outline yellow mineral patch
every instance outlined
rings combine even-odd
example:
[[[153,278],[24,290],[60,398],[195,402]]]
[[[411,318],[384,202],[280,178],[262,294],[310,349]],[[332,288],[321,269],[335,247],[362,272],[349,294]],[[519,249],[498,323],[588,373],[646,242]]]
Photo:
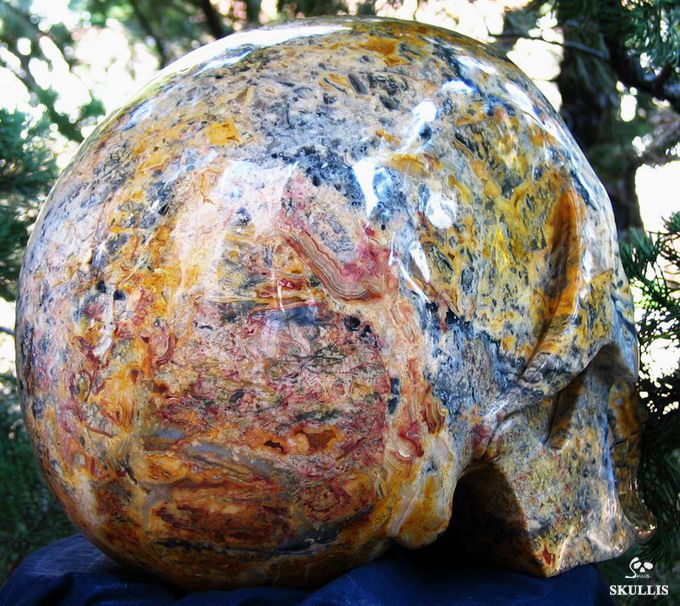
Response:
[[[398,41],[396,40],[380,37],[370,36],[367,42],[360,45],[363,49],[376,52],[381,55],[386,64],[390,67],[406,63],[405,59],[397,54],[398,46]]]
[[[351,89],[351,86],[346,76],[342,74],[332,73],[328,73],[325,78],[331,83],[345,90]]]
[[[406,174],[413,176],[425,176],[427,173],[425,164],[421,156],[413,154],[394,154],[390,159],[390,165],[397,170]]]
[[[498,199],[501,195],[501,189],[496,181],[492,179],[487,179],[484,185],[484,192],[488,197],[492,199]]]
[[[389,161],[389,165],[395,169],[408,175],[418,177],[427,175],[430,171],[439,169],[442,163],[436,158],[428,154],[395,153],[390,156]]]
[[[395,146],[400,144],[400,138],[391,133],[388,132],[383,129],[378,129],[375,134],[380,137],[386,141],[390,144]]]
[[[472,201],[472,194],[468,186],[458,180],[456,176],[450,173],[447,178],[447,182],[448,186],[457,190],[459,196],[466,206],[470,205]]]
[[[146,171],[157,169],[163,167],[168,161],[168,155],[164,150],[160,149],[156,149],[146,158],[144,160],[141,165],[141,170]]]
[[[232,118],[222,123],[213,123],[208,125],[205,130],[207,138],[210,144],[215,145],[224,145],[228,143],[239,142],[241,141],[239,132]]]

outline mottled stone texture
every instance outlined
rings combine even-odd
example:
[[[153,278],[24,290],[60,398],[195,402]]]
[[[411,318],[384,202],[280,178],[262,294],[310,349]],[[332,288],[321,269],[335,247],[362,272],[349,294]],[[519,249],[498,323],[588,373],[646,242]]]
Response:
[[[41,214],[25,255],[17,320],[19,374],[26,422],[50,484],[74,522],[101,548],[119,560],[189,587],[315,583],[379,555],[393,539],[411,548],[431,543],[450,523],[467,547],[511,568],[548,576],[582,563],[616,556],[650,528],[635,491],[640,416],[632,394],[637,352],[630,294],[618,257],[612,213],[605,191],[555,112],[519,69],[482,44],[433,27],[393,20],[314,20],[238,34],[200,49],[164,70],[133,102],[113,115],[90,137],[58,182]]]

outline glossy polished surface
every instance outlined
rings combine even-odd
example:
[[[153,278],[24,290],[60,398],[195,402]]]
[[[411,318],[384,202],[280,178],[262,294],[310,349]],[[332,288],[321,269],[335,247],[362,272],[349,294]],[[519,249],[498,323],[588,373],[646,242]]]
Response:
[[[42,212],[25,255],[18,312],[18,364],[26,420],[48,480],[74,522],[100,547],[118,559],[189,587],[316,583],[379,555],[393,538],[411,548],[431,543],[449,524],[486,559],[544,576],[618,554],[647,530],[646,513],[634,493],[639,416],[631,391],[638,367],[631,300],[618,257],[611,209],[605,192],[559,118],[522,72],[481,44],[430,26],[384,20],[313,20],[237,34],[198,50],[171,66],[93,134],[62,176]]]

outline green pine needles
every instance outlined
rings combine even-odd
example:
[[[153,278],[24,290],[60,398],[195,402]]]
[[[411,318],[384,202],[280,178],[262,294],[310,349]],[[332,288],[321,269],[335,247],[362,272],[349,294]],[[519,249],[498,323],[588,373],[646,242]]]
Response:
[[[633,290],[639,316],[636,320],[642,356],[639,386],[639,396],[649,415],[643,433],[641,463],[638,478],[640,490],[646,503],[656,517],[657,531],[650,541],[643,546],[642,556],[670,570],[677,564],[680,553],[680,362],[676,359],[672,370],[660,374],[655,364],[655,356],[664,349],[676,357],[680,341],[680,212],[676,212],[665,222],[665,230],[659,233],[646,233],[636,230],[630,231],[621,243],[621,257]]]
[[[29,227],[35,221],[40,205],[57,177],[58,171],[53,151],[50,146],[50,127],[46,120],[33,121],[22,112],[10,112],[0,107],[0,298],[11,301],[15,299],[17,283],[22,253],[29,235]]]

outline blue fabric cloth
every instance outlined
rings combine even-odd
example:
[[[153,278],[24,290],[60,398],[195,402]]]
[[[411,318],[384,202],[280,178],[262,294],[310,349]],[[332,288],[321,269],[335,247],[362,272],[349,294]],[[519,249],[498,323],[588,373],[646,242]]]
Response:
[[[601,606],[613,604],[595,566],[583,566],[550,579],[541,579],[496,568],[447,561],[431,550],[408,551],[395,548],[381,558],[345,574],[314,591],[260,587],[227,591],[203,591],[188,593],[152,578],[142,578],[128,572],[99,551],[81,536],[77,535],[57,542],[29,556],[20,566],[0,590],[0,606],[79,606],[90,605],[121,606],[157,606],[171,604],[181,606],[312,606],[329,605],[386,606],[413,605],[435,606],[464,605]]]

